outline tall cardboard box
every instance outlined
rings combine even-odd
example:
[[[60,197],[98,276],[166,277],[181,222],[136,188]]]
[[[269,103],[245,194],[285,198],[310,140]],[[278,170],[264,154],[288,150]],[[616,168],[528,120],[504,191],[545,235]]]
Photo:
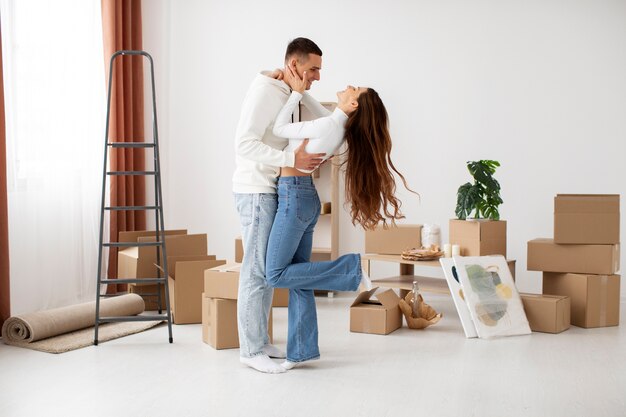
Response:
[[[365,253],[388,254],[401,254],[405,249],[417,248],[421,247],[421,231],[422,225],[414,224],[404,224],[402,225],[390,226],[386,229],[379,225],[375,230],[367,230],[365,233]]]
[[[371,299],[378,287],[371,290],[360,293],[350,307],[350,331],[355,332],[386,335],[396,330],[402,326],[402,314],[399,305],[400,298],[393,290],[389,289],[381,293],[375,294],[375,300]]]
[[[118,278],[153,278],[157,277],[157,270],[154,264],[156,261],[156,247],[130,247],[124,248],[120,247],[118,251],[118,265],[117,274]],[[155,237],[155,231],[129,231],[127,232],[119,232],[118,237],[118,242],[138,242],[140,238],[151,237]],[[165,236],[186,235],[188,230],[165,230]]]
[[[506,221],[500,220],[496,221],[492,220],[486,221],[474,221],[451,219],[449,223],[449,242],[452,244],[459,244],[461,251],[460,256],[473,256],[502,255],[506,258],[507,245],[506,240]]]
[[[616,244],[620,242],[620,195],[560,194],[554,198],[554,242],[558,244]]]
[[[202,341],[217,349],[239,348],[237,313],[237,300],[231,300],[212,298],[206,297],[203,293],[202,300]],[[273,317],[271,309],[268,324],[268,334],[271,343],[273,340]]]
[[[215,267],[226,263],[226,261],[220,260],[182,260],[168,256],[168,263],[169,275],[168,279],[170,300],[170,307],[172,314],[174,324],[193,324],[202,322],[202,300],[204,273],[206,269]]]
[[[618,271],[620,266],[619,245],[563,245],[557,244],[551,239],[540,238],[532,240],[527,243],[527,269],[532,271],[565,272],[588,274],[613,274]]]
[[[165,286],[160,284],[140,284],[130,283],[128,286],[128,292],[140,295],[143,299],[145,304],[145,311],[166,310],[166,303]],[[161,303],[159,308],[157,292],[160,291],[161,297]]]
[[[566,330],[570,327],[570,314],[571,304],[569,296],[563,296],[539,294],[532,294],[520,293],[520,295],[531,330],[536,332],[555,333],[559,333]]]
[[[543,277],[543,294],[563,295],[571,298],[571,323],[576,326],[587,328],[614,326],[619,325],[620,292],[620,275],[591,275],[567,273],[554,273],[544,272]]]

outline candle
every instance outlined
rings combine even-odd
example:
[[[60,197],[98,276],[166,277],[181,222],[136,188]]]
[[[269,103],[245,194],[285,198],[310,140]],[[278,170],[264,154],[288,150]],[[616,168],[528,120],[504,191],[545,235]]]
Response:
[[[456,244],[452,245],[452,256],[460,256],[460,245]]]
[[[450,243],[446,243],[443,247],[444,251],[444,257],[446,258],[450,258],[452,255],[452,246]]]

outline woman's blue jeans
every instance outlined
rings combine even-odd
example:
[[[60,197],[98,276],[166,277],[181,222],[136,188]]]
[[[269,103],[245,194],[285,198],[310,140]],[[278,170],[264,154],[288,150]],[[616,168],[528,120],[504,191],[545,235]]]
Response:
[[[360,255],[354,254],[344,255],[333,261],[310,262],[314,228],[320,215],[320,201],[311,177],[279,177],[278,184],[278,208],[270,234],[267,250],[266,267],[266,276],[269,286],[289,289],[287,359],[293,363],[319,358],[318,331],[314,290],[351,291],[357,290],[362,276]]]

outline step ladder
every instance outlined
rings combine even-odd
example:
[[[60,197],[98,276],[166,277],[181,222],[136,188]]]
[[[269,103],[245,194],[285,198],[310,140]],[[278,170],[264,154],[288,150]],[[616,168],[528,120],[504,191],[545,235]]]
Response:
[[[101,276],[103,252],[104,248],[152,246],[156,247],[157,265],[162,254],[163,258],[163,271],[168,271],[163,215],[161,177],[158,140],[156,102],[153,59],[147,52],[138,50],[123,50],[113,53],[110,62],[105,135],[104,160],[100,217],[100,229],[97,280],[96,315],[95,324],[94,345],[98,346],[98,328],[100,324],[114,322],[147,321],[168,321],[169,343],[173,343],[172,330],[172,325],[167,272],[163,278],[159,269],[155,278],[113,279],[106,279]],[[149,59],[152,95],[153,125],[153,142],[109,142],[109,126],[111,103],[112,81],[114,72],[113,65],[115,60],[125,55],[138,55]],[[100,316],[100,298],[124,294],[101,294],[102,284],[131,284],[129,283],[148,284],[158,284],[156,294],[144,294],[158,297],[158,315],[147,315],[104,317]],[[104,220],[105,213],[115,211],[140,211],[138,210],[154,211],[156,223],[155,234],[155,242],[103,242]],[[155,204],[147,206],[105,206],[105,194],[107,179],[112,176],[153,176],[154,180]],[[144,148],[153,149],[154,155],[154,165],[151,171],[108,171],[108,158],[110,149]],[[162,314],[161,307],[161,284],[165,289],[166,314]]]

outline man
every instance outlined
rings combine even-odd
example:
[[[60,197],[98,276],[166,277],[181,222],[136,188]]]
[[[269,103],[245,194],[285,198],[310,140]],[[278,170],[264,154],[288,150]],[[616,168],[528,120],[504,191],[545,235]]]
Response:
[[[273,292],[273,288],[269,287],[265,278],[265,260],[267,243],[277,208],[276,181],[281,167],[293,167],[310,171],[318,166],[326,154],[309,154],[305,152],[306,140],[295,152],[283,151],[288,143],[287,139],[276,137],[272,132],[274,120],[290,95],[290,89],[287,83],[260,73],[254,80],[245,97],[236,133],[235,145],[236,155],[236,166],[233,178],[233,190],[241,224],[244,255],[240,272],[238,303],[238,320],[241,362],[259,371],[269,373],[283,373],[286,369],[269,358],[285,358],[285,353],[269,343],[267,327]],[[298,38],[289,43],[285,57],[285,67],[295,64],[296,70],[301,77],[306,71],[308,91],[314,81],[319,80],[322,60],[322,51],[314,42],[305,38]],[[313,99],[305,93],[301,102],[314,112]]]

